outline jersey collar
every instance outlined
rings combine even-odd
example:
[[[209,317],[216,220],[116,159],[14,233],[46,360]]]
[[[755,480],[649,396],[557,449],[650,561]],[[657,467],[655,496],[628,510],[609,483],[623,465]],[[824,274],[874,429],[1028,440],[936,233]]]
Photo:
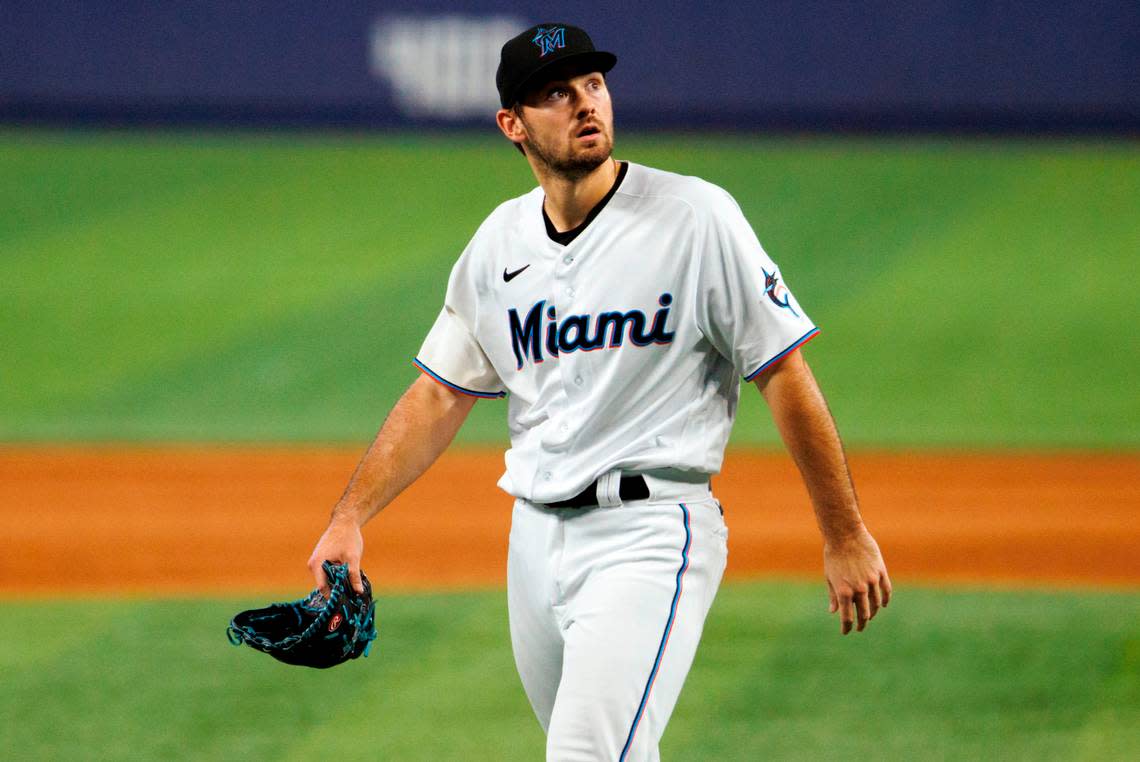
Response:
[[[612,186],[606,194],[590,211],[581,224],[570,230],[561,232],[557,231],[545,211],[544,205],[539,205],[545,225],[546,233],[549,239],[562,246],[566,246],[581,234],[605,207],[617,191],[625,176],[628,168],[628,162],[623,161],[619,163],[619,169]]]

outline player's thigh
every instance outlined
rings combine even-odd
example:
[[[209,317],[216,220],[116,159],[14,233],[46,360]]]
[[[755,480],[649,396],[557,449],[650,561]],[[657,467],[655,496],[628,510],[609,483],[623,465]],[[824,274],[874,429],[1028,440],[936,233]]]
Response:
[[[513,514],[508,555],[508,610],[512,648],[517,669],[525,691],[540,724],[544,730],[548,728],[562,671],[563,640],[552,598],[551,543],[557,542],[557,527],[550,516],[518,501]]]
[[[622,562],[606,565],[593,573],[571,604],[563,657],[562,676],[548,732],[548,760],[652,760],[694,658],[706,618],[722,576],[727,556],[724,525],[714,500],[692,505],[659,506],[663,528],[629,547]]]

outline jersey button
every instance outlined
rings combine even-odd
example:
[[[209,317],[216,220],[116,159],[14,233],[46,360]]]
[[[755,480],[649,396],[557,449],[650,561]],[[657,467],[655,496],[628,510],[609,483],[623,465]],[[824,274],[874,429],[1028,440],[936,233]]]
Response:
[[[574,384],[579,387],[583,385],[584,382],[582,377],[577,375],[574,379]]]
[[[574,296],[575,292],[573,288],[568,287],[565,292],[566,296],[571,298]]]
[[[564,264],[568,265],[572,263],[573,261],[573,257],[568,255],[563,258],[563,260]]]
[[[547,471],[543,473],[543,479],[546,481],[550,481],[552,478],[552,473],[548,471]]]

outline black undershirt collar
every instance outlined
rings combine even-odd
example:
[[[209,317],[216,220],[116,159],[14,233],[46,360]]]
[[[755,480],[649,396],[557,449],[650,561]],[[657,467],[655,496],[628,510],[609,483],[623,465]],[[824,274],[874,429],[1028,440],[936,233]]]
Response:
[[[607,204],[616,192],[621,184],[628,168],[628,162],[622,161],[619,165],[619,169],[613,185],[607,193],[590,211],[581,224],[572,229],[562,232],[557,231],[547,214],[543,205],[542,212],[547,234],[551,240],[563,246],[567,245],[580,235],[597,216]]]

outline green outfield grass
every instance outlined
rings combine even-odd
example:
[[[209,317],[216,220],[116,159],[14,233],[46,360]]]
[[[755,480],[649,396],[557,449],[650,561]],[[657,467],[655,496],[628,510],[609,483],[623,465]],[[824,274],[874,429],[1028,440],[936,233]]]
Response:
[[[24,132],[0,131],[0,441],[149,440],[357,441],[368,438],[415,372],[409,363],[441,303],[449,267],[479,222],[497,203],[534,185],[523,159],[497,138]],[[779,139],[621,136],[618,156],[713,180],[734,194],[823,334],[808,350],[849,443],[874,446],[1137,447],[1140,443],[1135,281],[1140,239],[1140,146],[1134,143],[969,140]],[[769,444],[776,438],[757,395],[749,390],[734,437],[737,444]],[[469,443],[504,440],[503,403],[484,402],[460,436]]]
[[[1124,593],[956,592],[903,586],[894,604],[861,635],[840,638],[818,586],[769,582],[725,585],[713,609],[700,652],[662,746],[666,760],[847,759],[947,760],[1136,759],[1140,749],[1140,597]],[[379,606],[381,638],[373,656],[326,672],[287,667],[249,649],[229,647],[223,632],[227,618],[253,600],[156,602],[5,602],[0,605],[0,716],[4,716],[3,748],[29,759],[234,759],[541,760],[543,739],[518,682],[508,644],[503,592],[382,597]]]

